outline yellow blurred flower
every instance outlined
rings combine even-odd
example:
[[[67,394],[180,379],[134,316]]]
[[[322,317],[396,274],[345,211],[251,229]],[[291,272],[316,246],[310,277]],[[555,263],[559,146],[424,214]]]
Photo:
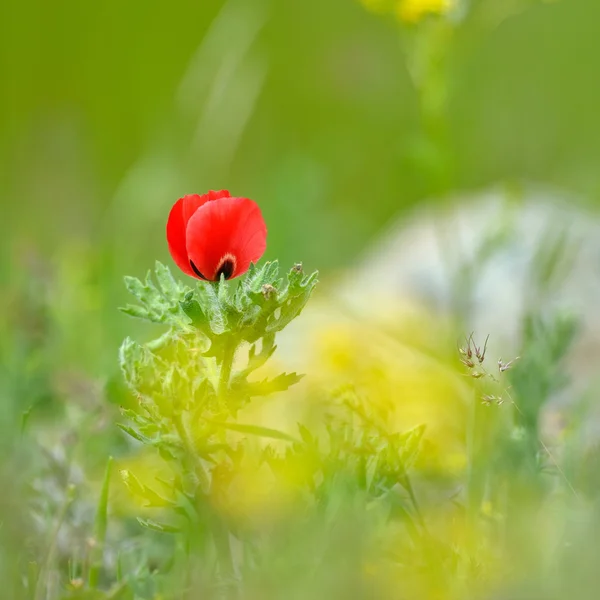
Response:
[[[264,527],[289,514],[294,508],[299,496],[299,491],[310,473],[310,464],[292,459],[285,461],[284,467],[275,474],[267,462],[263,460],[258,448],[248,444],[245,448],[245,456],[239,464],[233,465],[222,463],[215,466],[212,475],[213,480],[211,498],[214,507],[225,516],[241,525],[256,527],[260,525]]]
[[[445,15],[454,7],[456,0],[400,0],[396,7],[396,13],[399,19],[408,23],[416,23],[420,21],[428,15]]]
[[[424,470],[454,476],[462,472],[466,464],[464,441],[469,403],[472,398],[469,383],[457,367],[455,332],[450,325],[412,304],[396,302],[394,309],[387,309],[382,303],[372,310],[373,316],[353,319],[327,313],[308,341],[312,360],[306,368],[308,383],[318,389],[334,389],[349,383],[355,388],[359,396],[374,407],[381,409],[388,415],[386,421],[391,433],[406,431],[422,424],[426,425],[425,435],[417,467]]]
[[[417,539],[408,539],[401,525],[390,524],[375,547],[380,554],[372,556],[365,568],[365,575],[382,598],[397,598],[395,590],[403,589],[403,597],[430,600],[462,600],[467,597],[492,597],[496,589],[511,578],[509,562],[503,554],[502,549],[495,546],[484,523],[469,519],[461,507],[446,507],[438,512],[429,511],[425,515],[429,533]]]
[[[390,12],[394,12],[399,20],[412,24],[417,23],[429,15],[445,15],[456,6],[457,0],[360,0],[361,4],[369,11],[375,13],[382,14]]]
[[[389,1],[385,0],[360,0],[361,4],[368,10],[375,13],[385,13],[389,8]]]

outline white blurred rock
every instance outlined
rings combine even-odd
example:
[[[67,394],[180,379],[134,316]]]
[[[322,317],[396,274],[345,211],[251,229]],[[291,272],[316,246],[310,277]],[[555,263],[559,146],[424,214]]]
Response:
[[[519,331],[525,307],[533,305],[542,313],[561,308],[576,313],[582,319],[582,329],[577,346],[578,358],[587,358],[587,367],[593,371],[592,353],[600,357],[600,218],[584,209],[576,197],[553,190],[533,186],[521,191],[518,199],[509,197],[505,190],[497,188],[485,192],[458,196],[442,204],[426,206],[416,211],[412,217],[396,223],[371,247],[353,270],[342,277],[338,290],[340,302],[360,315],[372,311],[379,298],[412,300],[437,312],[448,313],[459,307],[467,332],[474,331],[485,337],[489,332],[504,348],[517,349],[519,342]],[[544,289],[535,284],[535,263],[537,252],[550,246],[563,235],[566,241],[556,258],[558,272],[555,283]],[[464,278],[464,289],[455,289],[461,281],[461,274],[470,263],[474,265],[472,274]],[[494,239],[498,242],[485,259],[487,250]],[[456,302],[461,295],[464,302]]]
[[[498,188],[479,193],[457,195],[442,203],[426,205],[392,225],[368,250],[352,269],[341,274],[336,281],[325,280],[302,316],[279,341],[282,358],[296,369],[304,369],[315,332],[336,324],[351,325],[353,320],[393,314],[395,304],[404,316],[415,306],[443,318],[460,313],[462,329],[467,336],[472,330],[480,342],[490,333],[491,359],[515,357],[519,350],[523,317],[527,307],[535,307],[535,312],[549,314],[557,310],[571,311],[581,319],[581,328],[568,359],[567,367],[573,383],[551,403],[555,406],[576,401],[592,386],[600,356],[600,217],[584,210],[582,201],[572,195],[543,187],[528,186],[517,195]],[[565,241],[553,262],[557,265],[556,279],[545,287],[536,282],[536,260],[554,247],[562,235]]]

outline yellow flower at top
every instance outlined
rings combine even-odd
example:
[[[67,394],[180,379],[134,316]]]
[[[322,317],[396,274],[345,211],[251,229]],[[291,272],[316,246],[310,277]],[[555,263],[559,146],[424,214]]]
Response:
[[[456,0],[399,0],[396,11],[398,18],[403,21],[409,23],[416,23],[420,21],[428,15],[445,15],[454,7]]]
[[[361,4],[369,11],[375,13],[384,13],[389,11],[389,2],[385,0],[360,0]]]
[[[453,9],[459,0],[359,0],[364,7],[371,12],[381,14],[395,12],[398,19],[407,23],[414,24],[419,22],[429,15],[445,15]]]

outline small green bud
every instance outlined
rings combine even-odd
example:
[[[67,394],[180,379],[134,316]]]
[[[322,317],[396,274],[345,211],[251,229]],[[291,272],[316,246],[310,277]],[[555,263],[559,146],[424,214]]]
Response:
[[[269,284],[264,284],[261,289],[263,295],[266,301],[267,300],[268,300],[275,295],[276,295],[277,291],[275,287]]]

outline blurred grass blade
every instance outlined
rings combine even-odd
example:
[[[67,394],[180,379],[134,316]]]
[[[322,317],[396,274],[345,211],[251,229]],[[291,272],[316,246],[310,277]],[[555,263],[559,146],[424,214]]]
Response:
[[[102,566],[104,553],[104,544],[106,538],[109,494],[111,473],[112,471],[113,458],[110,456],[107,462],[103,484],[96,515],[95,528],[95,545],[92,550],[92,557],[88,580],[89,587],[94,590],[98,584],[100,570]]]
[[[210,423],[222,428],[241,433],[246,433],[252,435],[274,439],[282,440],[294,443],[301,443],[299,440],[288,434],[274,429],[260,426],[235,423],[212,421],[211,419]]]

